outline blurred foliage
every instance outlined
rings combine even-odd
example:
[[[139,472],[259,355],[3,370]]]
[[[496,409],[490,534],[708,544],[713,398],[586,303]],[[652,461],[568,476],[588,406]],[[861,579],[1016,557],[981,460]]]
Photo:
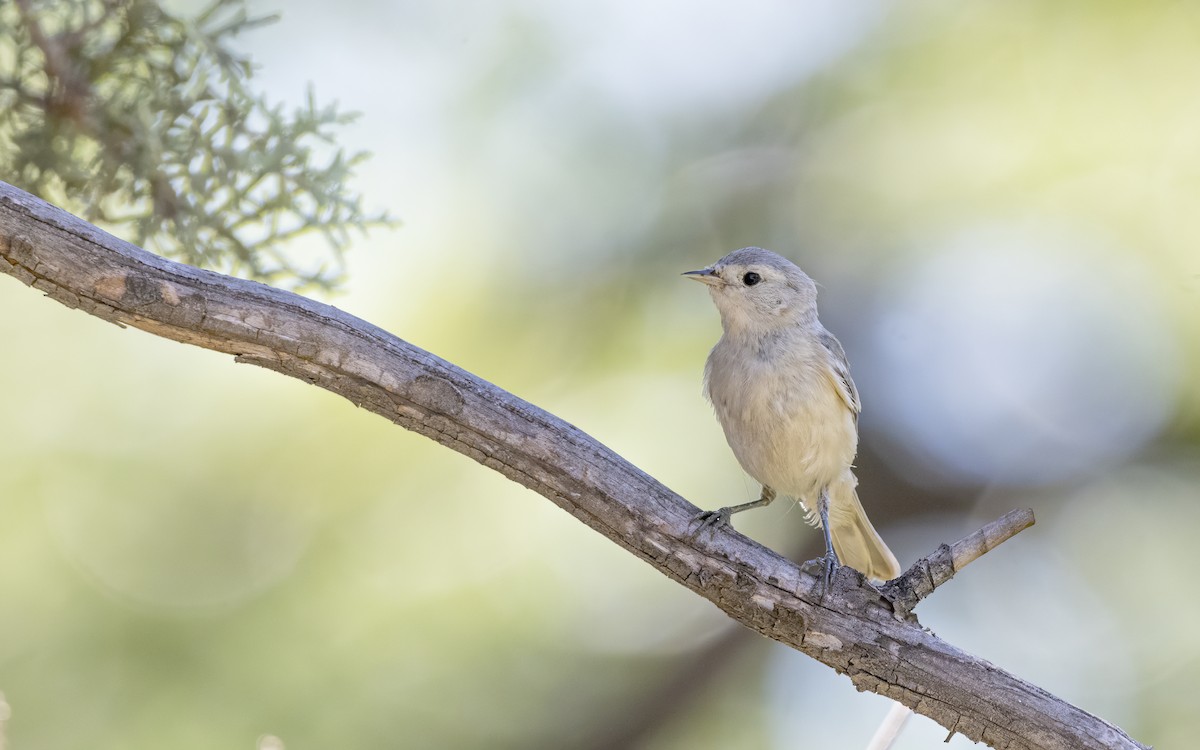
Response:
[[[190,20],[169,14],[156,0],[19,0],[0,4],[0,174],[18,186],[94,221],[126,232],[133,242],[186,262],[289,286],[331,287],[341,281],[349,231],[392,222],[386,214],[364,214],[360,198],[344,185],[367,153],[346,153],[335,145],[334,132],[356,118],[332,105],[318,105],[311,91],[304,105],[289,113],[249,87],[252,63],[229,48],[230,38],[276,20],[274,16],[250,16],[243,0],[216,0]],[[299,261],[285,250],[288,239],[310,232],[320,233],[328,243],[328,257],[314,262]]]

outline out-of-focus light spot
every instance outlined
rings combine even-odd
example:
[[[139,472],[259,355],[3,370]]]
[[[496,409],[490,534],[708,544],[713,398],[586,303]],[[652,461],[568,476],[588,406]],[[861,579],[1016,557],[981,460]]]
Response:
[[[285,745],[281,738],[269,734],[261,736],[258,740],[257,745],[258,750],[285,750]]]
[[[4,750],[7,746],[4,730],[4,725],[11,717],[11,707],[6,701],[2,692],[0,692],[0,750]]]
[[[78,458],[72,473],[46,479],[40,491],[46,502],[47,522],[61,551],[97,587],[127,603],[155,612],[184,615],[236,606],[262,593],[291,573],[307,545],[310,533],[309,519],[288,507],[288,498],[269,489],[194,482],[189,486],[184,478],[168,471],[129,471],[115,458],[104,468],[91,469],[86,459]],[[116,486],[117,498],[96,491],[95,486]]]
[[[599,89],[637,113],[672,111],[717,102],[732,102],[765,95],[785,83],[818,71],[854,47],[881,19],[883,4],[877,0],[842,2],[815,0],[789,3],[761,0],[732,6],[672,0],[653,3],[608,3],[591,6],[586,15],[567,4],[547,3],[544,9],[562,28],[563,34],[577,42],[573,55],[580,82]]]
[[[885,301],[861,377],[871,412],[894,439],[893,465],[916,481],[928,483],[934,473],[945,479],[1019,484],[1051,481],[1075,475],[1134,452],[1160,432],[1176,401],[1180,359],[1176,342],[1156,301],[1156,290],[1136,258],[1086,238],[1040,225],[1020,228],[980,228],[960,234],[896,279]]]
[[[1098,593],[1120,603],[1113,608],[1125,626],[1125,636],[1118,639],[1137,654],[1146,683],[1193,673],[1200,651],[1194,623],[1200,614],[1200,606],[1193,596],[1179,594],[1194,588],[1196,529],[1200,528],[1200,491],[1200,451],[1190,450],[1127,465],[1075,490],[1062,501],[1063,514],[1052,527],[1057,547]],[[1162,602],[1171,602],[1172,616],[1162,617]]]

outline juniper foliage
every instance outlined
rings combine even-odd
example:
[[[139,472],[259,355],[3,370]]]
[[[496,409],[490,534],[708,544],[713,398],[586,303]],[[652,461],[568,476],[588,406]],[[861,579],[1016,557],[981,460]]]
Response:
[[[155,0],[18,0],[0,3],[0,177],[105,226],[138,244],[186,262],[295,288],[336,286],[344,274],[343,254],[353,231],[394,222],[386,213],[365,214],[360,196],[346,187],[355,167],[368,157],[364,152],[347,153],[336,144],[335,132],[355,118],[332,105],[319,105],[310,90],[304,105],[289,112],[249,88],[253,64],[228,46],[234,36],[275,20],[275,16],[251,17],[243,0],[215,0],[194,18],[170,14]],[[327,249],[304,259],[288,241],[307,232],[323,235]]]

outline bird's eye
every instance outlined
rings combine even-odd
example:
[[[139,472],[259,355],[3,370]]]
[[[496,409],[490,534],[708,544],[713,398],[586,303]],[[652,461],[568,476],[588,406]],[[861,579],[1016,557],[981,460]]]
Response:
[[[752,272],[747,272],[742,278],[743,283],[747,286],[753,286],[759,283],[762,279],[758,273]]]

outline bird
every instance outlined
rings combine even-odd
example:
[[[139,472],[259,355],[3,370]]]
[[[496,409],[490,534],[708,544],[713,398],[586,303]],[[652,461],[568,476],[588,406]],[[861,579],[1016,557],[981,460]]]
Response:
[[[706,268],[683,274],[706,285],[721,318],[722,334],[706,360],[703,390],[741,467],[763,487],[758,500],[697,514],[698,531],[729,525],[733,514],[771,504],[779,494],[792,497],[800,503],[810,524],[823,529],[827,585],[838,564],[848,565],[875,581],[891,580],[900,574],[898,561],[870,522],[858,497],[853,464],[858,448],[858,417],[862,407],[842,345],[818,320],[816,284],[800,267],[776,253],[755,246],[733,251]]]

